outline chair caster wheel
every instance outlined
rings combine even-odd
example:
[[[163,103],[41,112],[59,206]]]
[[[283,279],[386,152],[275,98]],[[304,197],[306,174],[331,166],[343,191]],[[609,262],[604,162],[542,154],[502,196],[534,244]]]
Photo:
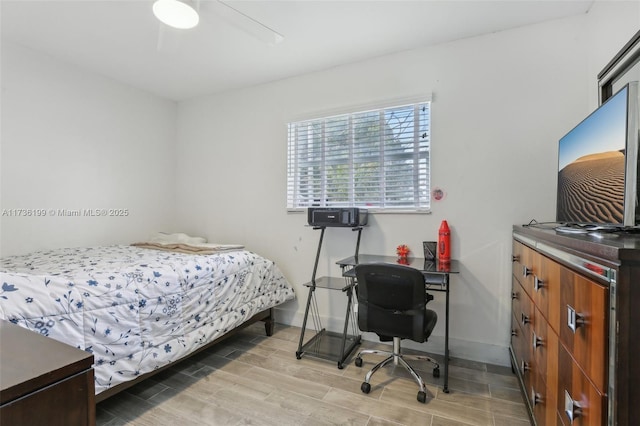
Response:
[[[426,401],[426,393],[422,391],[419,391],[417,395],[417,400],[422,403],[425,403]]]
[[[297,352],[296,353],[296,357],[298,360],[301,359],[301,353]]]
[[[362,367],[363,363],[363,361],[361,357],[356,357],[355,360],[355,365],[358,367]]]
[[[338,369],[343,369],[344,366],[343,363],[339,362],[337,364]]]
[[[371,387],[371,386],[369,383],[365,382],[363,382],[361,386],[361,388],[362,392],[366,394],[370,393]]]
[[[435,378],[439,378],[440,376],[440,371],[439,367],[435,367],[433,370],[433,377]]]

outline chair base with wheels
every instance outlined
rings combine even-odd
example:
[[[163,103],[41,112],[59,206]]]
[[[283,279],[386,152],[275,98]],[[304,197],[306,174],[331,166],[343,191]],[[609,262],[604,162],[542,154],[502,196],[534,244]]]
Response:
[[[414,360],[427,361],[435,365],[433,369],[433,377],[437,379],[440,375],[440,370],[438,362],[431,358],[426,356],[416,355],[405,355],[401,354],[400,337],[393,337],[393,352],[378,350],[363,350],[358,353],[355,359],[355,365],[360,368],[363,364],[362,356],[368,354],[387,355],[389,356],[377,364],[366,374],[365,379],[361,386],[362,392],[366,394],[370,393],[371,387],[370,382],[371,378],[376,371],[392,362],[395,365],[400,365],[408,371],[419,386],[419,391],[417,395],[417,400],[422,403],[426,403],[426,386],[420,375],[407,363],[405,359]]]

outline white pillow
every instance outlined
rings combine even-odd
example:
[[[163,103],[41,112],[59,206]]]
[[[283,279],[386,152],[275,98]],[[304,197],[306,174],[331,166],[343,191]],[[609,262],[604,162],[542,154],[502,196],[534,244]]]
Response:
[[[175,233],[171,234],[160,232],[150,238],[149,242],[153,243],[166,244],[176,244],[180,243],[185,244],[203,244],[207,242],[206,238],[200,237],[192,237],[184,233]]]

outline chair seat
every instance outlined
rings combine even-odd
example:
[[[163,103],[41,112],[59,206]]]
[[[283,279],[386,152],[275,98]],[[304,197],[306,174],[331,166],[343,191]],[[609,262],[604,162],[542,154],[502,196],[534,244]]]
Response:
[[[434,311],[426,308],[425,313],[425,342],[429,336],[430,336],[437,322],[437,313]],[[378,334],[380,341],[385,342],[393,340],[393,336],[382,335]]]

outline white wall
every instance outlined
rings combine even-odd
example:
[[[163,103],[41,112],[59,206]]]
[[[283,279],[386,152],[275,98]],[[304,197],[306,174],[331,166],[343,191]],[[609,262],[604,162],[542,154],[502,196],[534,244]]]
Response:
[[[1,189],[0,207],[2,211],[0,249],[2,255],[16,254],[45,248],[124,243],[147,237],[150,233],[169,228],[174,218],[176,104],[58,61],[2,40]],[[127,217],[60,217],[57,209],[128,209]],[[44,209],[45,217],[16,217],[14,209]]]
[[[432,183],[447,192],[445,200],[434,204],[432,215],[374,215],[363,235],[361,253],[394,254],[396,245],[403,243],[420,253],[422,240],[435,240],[441,219],[447,219],[453,231],[453,256],[461,260],[464,271],[453,280],[451,333],[456,356],[478,357],[471,342],[482,343],[485,358],[506,364],[510,308],[510,236],[512,223],[554,220],[556,149],[557,140],[586,110],[586,88],[593,79],[587,72],[584,16],[387,56],[275,83],[180,103],[178,117],[177,219],[190,232],[200,231],[215,241],[240,243],[277,261],[298,292],[298,301],[280,314],[284,320],[300,325],[307,291],[302,284],[310,279],[318,233],[305,226],[305,216],[285,212],[286,156],[286,122],[303,114],[385,99],[433,92],[432,121]],[[353,254],[354,235],[350,230],[330,229],[327,233],[319,274],[336,273],[335,260]],[[327,295],[318,292],[320,310],[333,325],[340,322],[343,295],[324,300]],[[442,314],[444,300],[440,295],[432,305]],[[442,319],[433,334],[441,336],[445,333]],[[442,351],[437,337],[429,350]]]

